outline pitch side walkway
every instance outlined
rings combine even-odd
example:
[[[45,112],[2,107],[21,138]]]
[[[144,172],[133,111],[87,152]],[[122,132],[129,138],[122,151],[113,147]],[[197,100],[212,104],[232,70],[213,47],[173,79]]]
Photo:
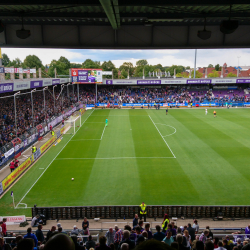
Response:
[[[25,161],[32,153],[32,146],[34,145],[32,145],[24,151],[18,159],[19,161],[19,165]],[[0,182],[8,176],[11,172],[9,166],[9,164],[8,163],[5,167],[0,170]],[[37,148],[41,147],[50,137],[51,139],[51,134],[50,132],[46,134],[46,135],[42,140],[38,141],[35,143],[34,144]],[[61,123],[56,127],[54,129],[55,133],[59,130],[61,129]]]
[[[245,229],[246,226],[250,224],[250,219],[242,219],[233,221],[228,219],[225,219],[221,221],[214,221],[211,219],[198,219],[198,223],[200,227],[200,231],[207,226],[210,226],[210,228],[240,228]],[[102,227],[104,234],[109,227],[113,227],[117,224],[119,228],[123,229],[126,224],[132,225],[132,220],[126,220],[120,219],[116,221],[112,220],[101,219],[100,221],[96,222],[91,218],[89,221],[89,227],[93,230],[95,229],[100,230]],[[62,224],[61,225],[64,230],[72,230],[75,224],[80,230],[82,227],[82,220],[77,221],[75,220],[60,220],[58,222],[55,220],[48,220],[46,225],[42,226],[44,231],[50,230],[52,226],[57,226],[57,222]],[[7,228],[8,232],[15,230],[26,231],[29,226],[31,221],[27,221],[30,223],[25,227],[19,227],[19,225],[8,225]],[[157,221],[151,218],[147,220],[151,225],[152,230],[155,231],[155,225],[161,225],[162,219],[157,218]],[[193,226],[193,219],[185,219],[183,220],[178,218],[177,223],[178,227],[186,225],[190,222]],[[232,230],[231,232],[226,234],[230,234],[235,231]],[[32,228],[34,232],[37,228]]]

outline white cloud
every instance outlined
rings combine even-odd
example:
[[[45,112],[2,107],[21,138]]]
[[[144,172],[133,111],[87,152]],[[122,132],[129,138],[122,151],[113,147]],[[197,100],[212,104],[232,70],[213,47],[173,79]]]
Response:
[[[151,65],[155,65],[160,64],[163,66],[179,65],[183,65],[186,66],[191,65],[189,60],[184,58],[182,59],[175,58],[175,56],[174,55],[170,55],[168,56],[164,56],[147,59],[148,63]],[[124,60],[112,60],[116,67],[120,67],[124,62],[130,62],[135,66],[137,61],[141,59],[139,58],[130,58],[132,59]]]
[[[38,56],[41,60],[43,64],[50,64],[50,63],[53,59],[57,60],[62,56],[66,57],[69,60],[73,62],[74,61],[78,61],[83,58],[82,54],[78,52],[74,52],[66,49],[37,49],[31,48],[33,49],[19,48],[2,48],[2,53],[3,53],[7,54],[10,59],[11,60],[12,60],[18,57],[19,58],[23,61],[26,57],[28,55],[34,55]]]
[[[159,49],[161,50],[153,50],[154,53],[159,54],[177,54],[181,52],[181,50],[174,49],[170,50],[165,50]]]
[[[2,48],[2,53],[6,53],[9,57],[12,60],[18,57],[23,61],[27,55],[36,55],[41,59],[43,64],[49,64],[53,59],[58,60],[60,56],[64,56],[72,62],[77,62],[81,63],[88,58],[99,61],[106,61],[111,60],[117,68],[124,63],[122,62],[131,62],[134,66],[139,59],[146,59],[151,65],[162,64],[163,66],[180,65],[194,67],[194,49],[188,50],[183,49],[181,50],[176,49],[172,50],[106,50],[97,50],[95,49],[89,50],[49,49]],[[240,66],[250,65],[250,49],[199,49],[197,55],[197,67],[206,67],[210,63],[214,65],[218,63],[222,65],[226,62],[228,66],[238,66],[238,56]]]
[[[250,66],[250,50],[244,49],[208,49],[206,50],[198,50],[197,54],[197,58],[196,67],[206,67],[210,64],[216,65],[217,64],[222,65],[226,62],[228,66],[238,66],[238,56],[239,58],[239,66]],[[194,50],[153,50],[150,52],[154,53],[155,57],[153,58],[146,58],[149,64],[153,65],[160,64],[163,66],[179,65],[188,66],[194,67],[194,57],[195,55]],[[131,59],[127,59],[111,60],[118,68],[124,62],[131,62],[134,66],[136,62],[142,58],[129,58]],[[146,55],[149,53],[148,49]]]

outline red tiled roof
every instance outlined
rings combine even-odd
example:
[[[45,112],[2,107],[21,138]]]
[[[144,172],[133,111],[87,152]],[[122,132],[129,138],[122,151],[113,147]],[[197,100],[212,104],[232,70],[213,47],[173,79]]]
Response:
[[[223,77],[226,77],[229,73],[233,73],[233,74],[237,75],[237,70],[233,67],[228,67],[224,68],[223,66]],[[239,73],[239,77],[249,77],[250,75],[250,69],[246,70],[248,71],[240,71]],[[204,78],[205,78],[205,76],[206,68],[201,68],[197,70],[201,73],[202,73]],[[212,73],[213,70],[215,70],[215,68],[207,68],[207,75],[211,73]],[[221,71],[218,71],[219,75],[220,77],[221,75]]]

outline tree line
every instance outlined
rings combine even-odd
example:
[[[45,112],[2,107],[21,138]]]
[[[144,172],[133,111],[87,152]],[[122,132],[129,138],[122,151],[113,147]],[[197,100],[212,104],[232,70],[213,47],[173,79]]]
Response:
[[[185,67],[181,65],[163,66],[160,64],[154,65],[150,65],[146,59],[142,59],[137,61],[135,66],[130,62],[125,62],[117,69],[111,60],[102,62],[98,61],[94,61],[90,59],[86,59],[83,63],[71,63],[66,57],[62,56],[57,60],[52,60],[49,65],[43,65],[41,60],[35,55],[29,55],[25,58],[23,62],[18,58],[11,61],[8,56],[9,55],[2,53],[2,62],[5,67],[9,67],[13,66],[16,68],[34,68],[38,69],[41,68],[44,76],[54,77],[54,70],[56,67],[57,74],[61,77],[65,76],[66,78],[69,74],[69,68],[92,68],[101,69],[104,71],[113,71],[113,77],[116,79],[123,79],[127,78],[129,73],[130,77],[143,77],[143,70],[145,76],[149,76],[149,72],[170,72],[170,76],[174,76],[174,69],[176,73],[176,77],[189,77],[189,72],[186,71],[190,69],[190,66]],[[215,77],[220,76],[218,72],[222,67],[217,64],[213,73],[213,75],[207,77]],[[196,71],[196,78],[202,78],[202,73]],[[213,65],[209,63],[208,67],[213,67]],[[193,77],[194,73],[192,69],[191,77]],[[106,76],[107,78],[111,78],[111,76]]]

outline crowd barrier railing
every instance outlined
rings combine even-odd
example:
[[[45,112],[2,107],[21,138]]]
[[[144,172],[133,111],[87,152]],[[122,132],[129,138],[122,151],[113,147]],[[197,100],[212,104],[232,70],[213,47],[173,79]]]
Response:
[[[32,212],[32,217],[38,214],[42,214],[48,219],[77,219],[86,217],[90,219],[98,218],[103,219],[124,219],[122,218],[130,219],[134,218],[135,214],[139,214],[139,207],[137,206],[124,205],[118,206],[109,206],[70,206],[54,207],[56,206],[48,207],[35,207],[31,208]],[[217,218],[217,213],[223,213],[223,218],[230,218],[233,220],[236,218],[249,218],[250,210],[250,206],[199,206],[172,205],[148,205],[147,218],[163,218],[166,213],[169,217],[186,218]]]

